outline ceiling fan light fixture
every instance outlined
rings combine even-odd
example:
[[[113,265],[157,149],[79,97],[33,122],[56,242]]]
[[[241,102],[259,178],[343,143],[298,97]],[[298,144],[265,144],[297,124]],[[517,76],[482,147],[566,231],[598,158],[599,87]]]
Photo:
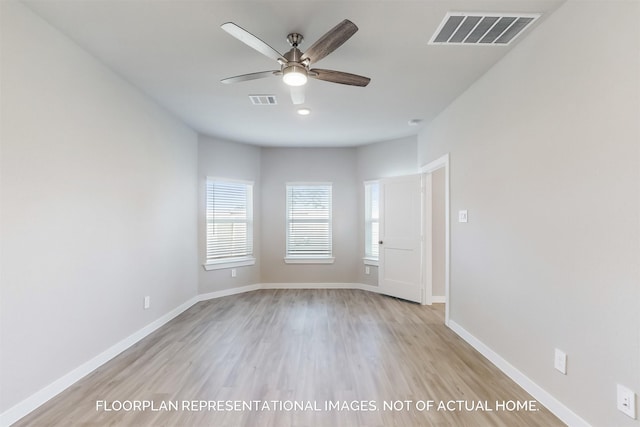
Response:
[[[307,82],[307,73],[306,69],[302,66],[298,65],[291,65],[283,69],[283,79],[284,83],[290,86],[304,86]]]

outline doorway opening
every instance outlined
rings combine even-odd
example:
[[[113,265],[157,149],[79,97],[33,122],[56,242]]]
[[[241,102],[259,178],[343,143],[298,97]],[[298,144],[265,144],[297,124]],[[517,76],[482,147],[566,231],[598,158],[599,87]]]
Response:
[[[423,196],[423,227],[424,233],[423,268],[425,303],[429,304],[436,303],[445,303],[445,324],[448,325],[449,321],[450,291],[450,260],[449,256],[450,234],[449,169],[449,155],[447,154],[422,167],[421,172],[423,176],[424,187]]]

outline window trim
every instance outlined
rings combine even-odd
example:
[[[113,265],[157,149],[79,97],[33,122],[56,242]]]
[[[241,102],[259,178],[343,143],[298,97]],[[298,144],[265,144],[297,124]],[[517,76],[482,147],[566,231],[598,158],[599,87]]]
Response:
[[[204,269],[208,271],[254,265],[256,262],[254,255],[254,214],[253,210],[254,198],[254,181],[226,178],[215,176],[206,176],[205,183],[205,260],[203,264]],[[220,182],[242,184],[249,186],[250,190],[250,198],[248,201],[248,206],[249,218],[247,222],[248,236],[251,242],[251,253],[247,255],[220,258],[216,259],[206,259],[208,241],[206,229],[207,229],[207,207],[208,203],[207,196],[207,187],[210,182],[216,182]]]
[[[285,256],[284,260],[286,264],[333,264],[335,261],[335,257],[295,257]]]
[[[332,264],[336,261],[333,255],[333,182],[285,182],[285,251],[284,262],[287,264]],[[328,186],[330,190],[329,209],[329,216],[328,221],[329,227],[330,255],[293,255],[288,253],[289,247],[289,222],[289,200],[288,195],[290,186]]]
[[[380,180],[368,180],[363,182],[364,192],[364,252],[363,261],[365,265],[369,265],[378,266],[379,252],[377,257],[367,251],[370,249],[366,246],[369,239],[373,240],[373,235],[369,236],[369,226],[375,222],[379,224],[380,220],[379,218],[375,221],[370,216],[371,205],[369,207],[367,203],[368,193],[368,187],[374,184],[378,186],[378,197],[380,193]],[[378,204],[379,206],[379,199]]]
[[[252,256],[250,257],[245,257],[227,258],[220,260],[212,261],[208,261],[203,265],[205,270],[208,271],[223,269],[254,265],[256,262],[256,258]]]
[[[368,257],[364,257],[362,258],[364,265],[375,266],[379,266],[379,259],[377,258]]]

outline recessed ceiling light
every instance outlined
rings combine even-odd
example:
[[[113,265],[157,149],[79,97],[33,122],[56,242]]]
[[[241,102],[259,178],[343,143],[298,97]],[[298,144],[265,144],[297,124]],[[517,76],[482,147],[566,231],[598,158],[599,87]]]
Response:
[[[304,116],[309,115],[311,112],[312,111],[308,108],[299,108],[297,111],[298,114]]]
[[[411,126],[415,126],[419,125],[422,121],[422,119],[412,119],[408,121],[408,125]]]

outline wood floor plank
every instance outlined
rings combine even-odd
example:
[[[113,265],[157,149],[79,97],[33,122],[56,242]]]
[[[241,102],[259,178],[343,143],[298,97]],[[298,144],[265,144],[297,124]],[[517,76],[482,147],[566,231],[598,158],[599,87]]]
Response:
[[[19,426],[393,426],[559,426],[564,424],[538,403],[536,411],[497,410],[496,403],[505,401],[526,402],[534,399],[444,325],[443,305],[423,306],[359,290],[260,290],[199,303],[15,424]],[[120,402],[152,402],[155,409],[175,403],[177,410],[96,410],[96,403],[105,401],[108,406]],[[243,410],[197,410],[199,402],[229,404],[256,404]],[[437,404],[448,404],[452,410],[437,410]],[[394,411],[384,407],[385,402],[394,404]],[[415,407],[431,401],[434,407]],[[300,404],[302,408],[290,408],[286,404]]]

